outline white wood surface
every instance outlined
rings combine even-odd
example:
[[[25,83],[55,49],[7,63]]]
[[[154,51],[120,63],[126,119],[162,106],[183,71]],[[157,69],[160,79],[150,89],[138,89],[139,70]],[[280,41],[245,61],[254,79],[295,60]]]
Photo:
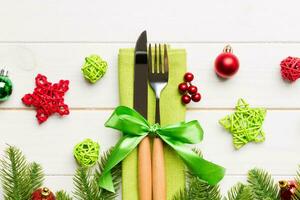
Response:
[[[117,142],[120,133],[104,128],[103,124],[114,108],[118,105],[117,66],[118,48],[133,47],[137,36],[142,30],[147,29],[149,41],[165,41],[178,48],[186,48],[188,55],[188,69],[196,75],[195,84],[199,86],[203,99],[200,103],[188,105],[187,119],[199,119],[205,131],[205,139],[200,146],[206,158],[227,167],[227,174],[221,185],[223,194],[236,182],[245,180],[247,171],[254,167],[264,168],[272,173],[277,180],[294,176],[299,163],[300,121],[300,82],[289,84],[281,80],[279,62],[287,56],[300,56],[299,0],[280,1],[260,0],[206,1],[201,0],[183,1],[140,1],[136,0],[118,1],[68,1],[48,0],[40,1],[32,0],[22,1],[12,0],[8,1],[0,0],[0,67],[4,66],[9,71],[15,87],[10,101],[0,104],[0,153],[9,144],[15,145],[22,149],[28,159],[42,164],[47,175],[46,185],[55,190],[61,189],[72,190],[72,176],[76,167],[72,154],[72,149],[75,144],[88,137],[101,142],[101,150],[105,150]],[[266,133],[266,142],[259,144],[248,144],[239,151],[233,150],[232,137],[217,123],[220,118],[232,112],[238,98],[244,97],[252,106],[262,106],[268,109],[264,129]],[[42,125],[37,124],[34,111],[24,106],[20,99],[26,93],[32,92],[34,85],[34,78],[37,73],[43,73],[53,82],[63,79],[69,79],[72,83],[64,101],[71,107],[71,115],[61,119],[55,115]],[[226,43],[232,44],[235,54],[240,58],[241,68],[237,75],[232,80],[222,81],[214,75],[213,62]],[[103,79],[94,85],[88,84],[83,78],[80,71],[85,56],[94,53],[101,55],[109,64],[108,72]]]

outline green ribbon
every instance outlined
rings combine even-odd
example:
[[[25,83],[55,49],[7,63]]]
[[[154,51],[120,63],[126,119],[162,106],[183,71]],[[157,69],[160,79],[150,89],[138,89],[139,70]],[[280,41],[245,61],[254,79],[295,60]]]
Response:
[[[136,111],[130,108],[123,106],[118,106],[105,124],[105,126],[121,131],[123,135],[113,149],[109,158],[108,159],[101,176],[99,182],[100,187],[112,192],[115,192],[111,174],[111,170],[134,150],[144,137],[148,135],[161,138],[165,143],[175,150],[178,155],[179,155],[191,172],[202,180],[207,182],[208,184],[213,185],[217,184],[224,176],[225,172],[224,168],[215,164],[205,160],[191,150],[185,147],[188,144],[196,144],[201,142],[203,138],[203,131],[198,121],[194,120],[187,123],[183,122],[172,125],[161,127],[158,124],[150,125],[148,121]]]

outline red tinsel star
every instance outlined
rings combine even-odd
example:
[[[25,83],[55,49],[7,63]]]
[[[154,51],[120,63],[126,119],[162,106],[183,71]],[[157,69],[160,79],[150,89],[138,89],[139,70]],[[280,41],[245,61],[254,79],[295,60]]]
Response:
[[[35,77],[36,87],[32,94],[26,94],[22,99],[23,103],[28,106],[34,106],[37,112],[36,117],[40,124],[46,121],[51,114],[56,113],[61,114],[61,116],[69,114],[69,110],[68,106],[64,102],[64,94],[68,91],[69,87],[69,80],[60,80],[59,83],[52,84],[52,83],[47,81],[47,77],[43,75],[39,74]]]
[[[293,82],[300,78],[300,58],[294,57],[290,57],[290,56],[283,60],[282,60],[280,65],[281,67],[281,72],[282,78],[291,82]]]

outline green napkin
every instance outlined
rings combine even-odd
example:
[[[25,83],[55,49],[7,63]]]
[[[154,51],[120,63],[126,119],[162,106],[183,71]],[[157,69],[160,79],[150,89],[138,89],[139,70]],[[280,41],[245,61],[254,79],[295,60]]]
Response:
[[[180,95],[177,88],[179,83],[183,82],[183,76],[186,71],[186,53],[184,49],[169,49],[168,53],[169,59],[169,81],[167,86],[161,94],[161,124],[164,125],[171,124],[185,120],[185,115],[186,111],[185,106],[181,105]],[[133,78],[134,74],[134,49],[119,49],[119,86],[120,104],[133,108],[133,88],[134,82]],[[185,186],[185,169],[184,164],[174,151],[165,145],[164,152],[167,189],[167,200],[171,199],[177,192]],[[123,200],[138,200],[138,183],[137,176],[138,172],[137,163],[137,150],[134,150],[122,163],[122,194]],[[155,117],[155,97],[153,92],[149,85],[148,90],[148,120],[153,124]]]

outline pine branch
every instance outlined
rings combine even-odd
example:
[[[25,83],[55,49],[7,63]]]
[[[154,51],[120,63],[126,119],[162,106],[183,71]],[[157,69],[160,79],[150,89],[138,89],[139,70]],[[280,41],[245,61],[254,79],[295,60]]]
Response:
[[[43,175],[41,167],[37,163],[28,164],[25,157],[20,150],[12,146],[10,146],[6,149],[4,157],[0,162],[0,177],[2,184],[3,191],[5,200],[27,200],[31,198],[32,192],[42,185],[43,179]]]
[[[99,196],[99,194],[98,192],[93,186],[91,174],[87,168],[86,168],[81,167],[77,169],[75,175],[73,179],[75,187],[75,189],[74,196],[79,200],[97,200]]]
[[[109,150],[101,155],[101,158],[99,162],[98,163],[98,167],[95,173],[95,182],[98,183],[98,182],[109,156],[110,156],[111,152],[112,149]],[[114,168],[113,168],[111,173],[115,191],[118,191],[120,189],[121,177],[121,165],[118,165]],[[118,195],[118,193],[117,192],[115,193],[110,192],[101,188],[100,189],[100,199],[103,200],[111,200],[115,199]],[[97,187],[99,187],[98,185],[97,183]]]
[[[227,195],[227,198],[224,198],[224,200],[249,200],[253,199],[253,197],[249,186],[247,186],[241,183],[238,183],[230,189]]]
[[[251,188],[251,192],[253,196],[253,199],[258,200],[280,200],[278,187],[275,183],[270,174],[269,175],[266,171],[259,169],[253,169],[248,172],[248,179],[249,187]]]
[[[56,193],[55,197],[56,195],[56,200],[74,200],[70,197],[72,196],[70,196],[64,191],[60,191],[56,192]]]
[[[298,166],[298,169],[296,179],[297,185],[295,193],[293,197],[293,200],[300,200],[300,166]]]
[[[173,196],[173,200],[221,200],[222,196],[221,198],[220,190],[218,185],[214,186],[212,186],[204,182],[190,172],[188,171],[186,176],[187,180],[187,187],[179,192],[174,198]],[[199,155],[201,158],[202,156],[201,151],[196,148],[192,150]]]

